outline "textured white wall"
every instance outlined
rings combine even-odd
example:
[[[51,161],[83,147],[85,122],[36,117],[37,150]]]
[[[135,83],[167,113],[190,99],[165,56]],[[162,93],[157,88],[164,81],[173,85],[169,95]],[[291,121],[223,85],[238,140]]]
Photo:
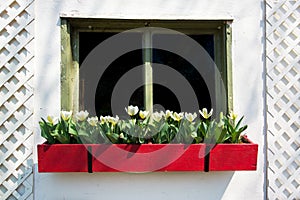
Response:
[[[86,1],[82,0],[36,0],[36,44],[36,62],[35,77],[36,81],[35,92],[35,114],[36,125],[41,116],[48,114],[57,114],[60,109],[60,36],[59,16],[64,15],[68,16],[110,18],[145,19],[233,19],[232,27],[233,31],[233,82],[234,108],[236,112],[245,115],[245,123],[249,124],[248,136],[259,145],[258,170],[249,172],[221,172],[199,173],[158,173],[138,174],[116,173],[72,174],[43,174],[35,173],[35,198],[39,200],[48,199],[108,199],[179,199],[250,199],[264,199],[264,155],[263,151],[264,139],[264,114],[263,110],[264,100],[264,88],[263,27],[263,0],[246,0],[242,1],[234,0],[189,0],[185,1],[177,0],[153,0],[149,1],[135,0],[116,0],[112,1],[106,0],[99,1],[95,0]],[[41,143],[38,126],[36,128],[36,143]]]

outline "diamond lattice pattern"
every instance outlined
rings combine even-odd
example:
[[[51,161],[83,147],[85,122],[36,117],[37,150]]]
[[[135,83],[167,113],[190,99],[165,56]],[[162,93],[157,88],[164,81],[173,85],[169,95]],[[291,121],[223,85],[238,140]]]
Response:
[[[268,159],[268,167],[267,171],[268,177],[268,198],[279,200],[285,199],[292,200],[296,200],[300,199],[300,108],[300,19],[300,1],[296,0],[267,0],[266,5],[267,19],[266,23],[267,37],[267,115],[268,131],[267,135],[268,149],[267,155]]]
[[[16,200],[27,199],[33,199],[33,191],[32,193],[33,182],[32,165],[33,129],[32,125],[33,115],[33,91],[32,87],[33,67],[33,0],[2,0],[0,3],[0,92],[0,199]]]

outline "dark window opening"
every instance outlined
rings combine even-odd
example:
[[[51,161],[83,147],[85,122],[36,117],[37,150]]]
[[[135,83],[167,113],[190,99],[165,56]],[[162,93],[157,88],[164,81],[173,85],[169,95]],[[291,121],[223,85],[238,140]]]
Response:
[[[85,104],[85,98],[91,98],[95,99],[95,112],[97,116],[104,115],[112,115],[111,104],[111,99],[113,90],[119,79],[126,73],[133,68],[144,64],[141,34],[137,34],[137,37],[141,37],[141,49],[129,52],[121,56],[111,63],[100,78],[97,87],[96,94],[92,97],[85,96],[84,91],[89,89],[84,87],[84,80],[80,79],[80,73],[79,76],[80,81],[79,102],[80,110],[86,109]],[[178,55],[164,50],[152,49],[152,62],[170,66],[186,78],[192,87],[196,94],[199,108],[211,108],[212,105],[208,89],[203,79],[196,69],[187,61]],[[81,65],[83,61],[92,50],[99,44],[116,33],[90,32],[79,32],[79,64]],[[179,112],[181,108],[175,93],[165,86],[153,83],[153,105],[161,105],[163,108]],[[214,61],[214,35],[188,35],[200,44],[206,50]],[[130,96],[129,104],[138,106],[142,109],[145,109],[144,100],[144,87],[140,87]],[[153,34],[153,42],[163,39],[163,37],[171,37],[170,35],[158,34]],[[96,67],[90,70],[97,70]],[[153,77],[156,75],[154,70]]]

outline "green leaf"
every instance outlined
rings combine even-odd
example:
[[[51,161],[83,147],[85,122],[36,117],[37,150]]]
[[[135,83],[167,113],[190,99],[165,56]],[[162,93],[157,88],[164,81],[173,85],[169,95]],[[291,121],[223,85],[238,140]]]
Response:
[[[229,133],[232,134],[236,131],[235,130],[231,124],[229,122],[227,125]]]
[[[42,121],[40,122],[39,123],[41,130],[41,136],[46,139],[49,144],[53,144],[55,143],[55,139],[54,138],[51,134],[51,126],[49,126],[47,122],[42,118]]]
[[[168,130],[170,126],[169,127],[168,123],[163,123],[160,129],[160,132],[167,132],[167,130]]]
[[[108,133],[107,136],[112,143],[116,144],[118,142],[119,136],[118,134],[112,133]]]
[[[244,117],[240,117],[242,118],[240,119],[235,127],[235,129],[238,129],[240,125],[240,124]]]
[[[145,143],[145,139],[143,138],[139,138],[139,142],[140,144],[144,144]]]
[[[84,136],[89,136],[89,135],[85,130],[81,129],[78,130],[78,135],[79,137]]]
[[[71,122],[72,123],[69,123],[68,131],[70,135],[72,135],[76,137],[78,136],[77,128],[76,127],[75,123]]]
[[[245,131],[246,130],[248,126],[246,125],[239,129],[240,131],[241,132]]]
[[[60,143],[65,144],[69,144],[70,142],[70,136],[66,130],[63,129],[67,128],[64,126],[67,124],[60,123],[58,124],[57,125],[55,129],[52,133],[53,136],[56,137],[56,138]]]
[[[220,134],[218,138],[217,139],[217,143],[223,143],[227,140],[225,139],[229,139],[227,138],[226,137],[227,132],[226,129],[222,129]]]

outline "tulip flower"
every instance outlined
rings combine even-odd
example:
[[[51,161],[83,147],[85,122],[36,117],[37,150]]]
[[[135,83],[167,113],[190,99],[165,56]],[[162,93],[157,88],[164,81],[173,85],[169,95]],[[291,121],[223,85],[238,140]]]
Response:
[[[142,111],[142,109],[139,113],[140,118],[143,119],[144,119],[149,115],[149,111]]]
[[[116,117],[107,116],[109,117],[107,117],[107,121],[111,123],[112,125],[116,125],[118,123],[119,119],[119,118],[116,114]]]
[[[72,115],[72,111],[61,111],[61,116],[63,120],[67,121],[69,118],[70,120],[70,118]]]
[[[196,132],[192,132],[191,135],[192,138],[196,138],[197,137],[197,133]]]
[[[107,122],[108,121],[108,117],[107,116],[103,117],[105,116],[100,116],[100,123],[103,124]]]
[[[75,118],[77,121],[82,121],[86,120],[87,116],[88,118],[89,113],[85,110],[86,111],[81,111],[76,113]]]
[[[233,119],[231,120],[235,121],[237,117],[237,113],[236,115],[233,111],[230,111],[230,115],[229,113],[228,118]]]
[[[123,133],[120,133],[119,138],[124,139],[125,138]]]
[[[87,119],[87,122],[92,126],[97,126],[98,121],[98,117],[96,115],[95,117],[91,117]]]
[[[204,119],[207,119],[211,117],[213,113],[213,109],[212,108],[208,114],[208,112],[206,108],[203,108],[202,111],[200,109],[199,112]]]
[[[50,124],[54,125],[58,123],[58,118],[53,116],[47,116],[47,119]]]
[[[174,112],[171,116],[173,120],[178,121],[179,121],[184,117],[184,113],[182,112],[180,113]]]
[[[161,112],[160,113],[158,112],[154,112],[152,115],[153,120],[157,121],[158,123],[162,118],[163,116]]]
[[[166,110],[165,115],[166,120],[167,119],[172,116],[173,112],[174,111]]]
[[[193,122],[197,116],[197,114],[195,113],[191,114],[193,113],[185,113],[185,117],[188,121]]]
[[[139,110],[140,109],[136,106],[133,106],[131,105],[126,108],[125,109],[127,113],[131,116],[133,116],[137,114]]]

